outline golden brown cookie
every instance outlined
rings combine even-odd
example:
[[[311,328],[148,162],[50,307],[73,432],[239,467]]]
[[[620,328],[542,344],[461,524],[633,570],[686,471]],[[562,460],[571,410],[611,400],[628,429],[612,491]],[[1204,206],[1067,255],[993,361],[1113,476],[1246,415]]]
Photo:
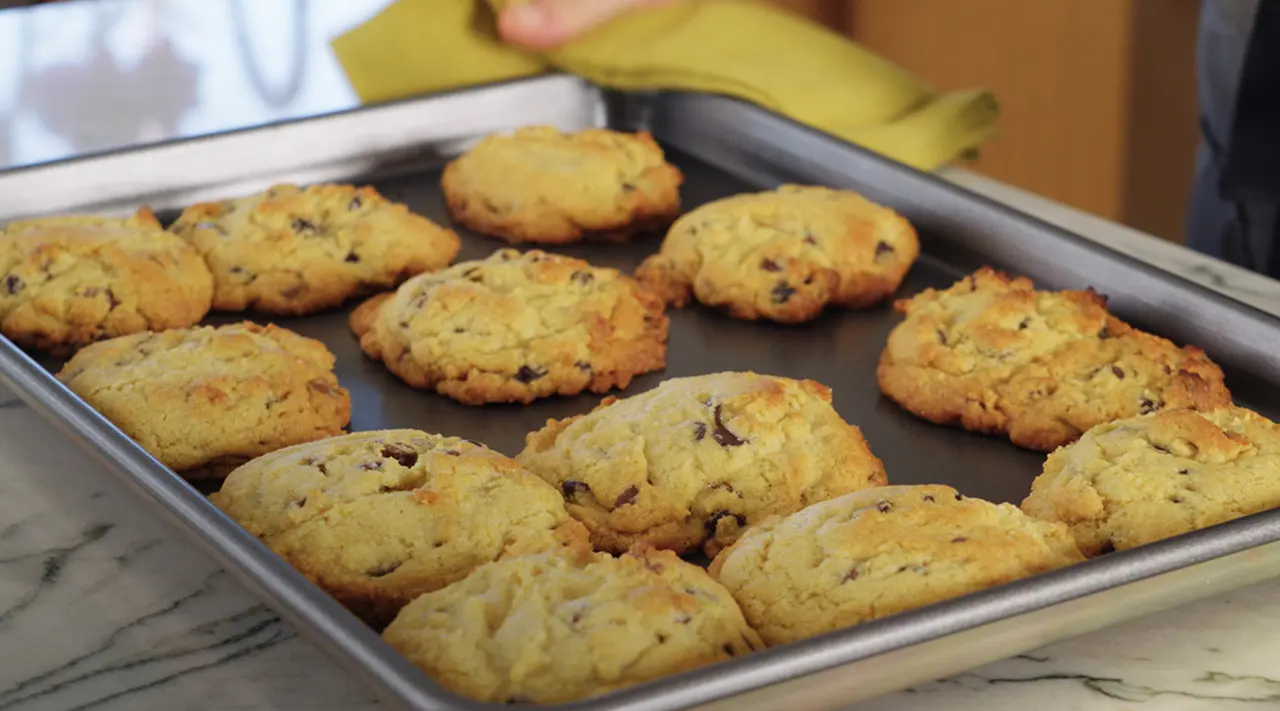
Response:
[[[664,368],[668,325],[661,300],[615,270],[594,267],[582,260],[536,251],[524,253],[505,248],[482,260],[460,263],[438,273],[422,275],[405,283],[391,296],[379,296],[357,309],[350,320],[363,350],[413,387],[429,388],[468,405],[508,402],[528,403],[538,398],[625,388],[635,375]]]
[[[588,129],[568,134],[547,126],[522,128],[509,135],[490,135],[446,167],[441,181],[444,197],[454,221],[473,230],[514,243],[565,244],[591,236],[618,239],[665,226],[679,213],[682,173],[665,161],[663,151],[647,133],[630,134],[603,129]]]
[[[764,646],[745,621],[730,594],[703,571],[669,552],[643,548],[617,558],[584,551],[514,557],[481,567],[466,579],[410,602],[383,634],[385,641],[441,684],[459,694],[490,702],[550,704],[584,699],[745,654]]]
[[[919,254],[919,243],[913,226],[892,210],[868,201],[856,192],[819,187],[786,185],[774,191],[734,196],[704,205],[680,218],[670,229],[658,254],[649,257],[637,271],[637,279],[652,285],[672,304],[683,307],[692,296],[705,305],[726,310],[734,317],[747,320],[766,319],[788,324],[816,318],[828,305],[856,308],[872,306],[894,293]]]
[[[1081,549],[1088,555],[1128,549],[1280,506],[1280,425],[1244,408],[1228,407],[1201,413],[1186,409],[1174,409],[1100,425],[1086,432],[1078,441],[1051,454],[1021,508],[1028,514],[1044,520],[1063,522],[1069,526]]]
[[[77,353],[57,375],[63,383],[163,463],[189,479],[219,478],[252,458],[283,447],[340,434],[349,421],[351,405],[347,391],[340,387],[332,371],[335,358],[323,344],[282,328],[244,323],[216,328],[204,327],[123,336],[91,345]]]
[[[701,547],[709,557],[738,538],[743,530],[771,515],[791,513],[815,502],[887,482],[882,462],[870,452],[859,428],[844,421],[831,405],[831,390],[819,383],[748,373],[729,372],[667,380],[653,390],[624,399],[608,398],[589,414],[551,421],[541,430],[530,434],[518,461],[563,492],[570,514],[587,524],[596,548],[620,553],[639,541],[683,553]]]
[[[394,287],[408,277],[447,266],[461,249],[458,235],[381,196],[374,188],[335,184],[314,185],[304,188],[283,183],[253,196],[213,203],[197,204],[186,209],[170,229],[202,253],[215,279],[214,309],[224,311],[257,310],[271,314],[302,315],[337,306],[353,296]]]
[[[1221,369],[1195,346],[1180,348],[1163,338],[1140,331],[1107,313],[1105,298],[1091,291],[1036,291],[1029,279],[1012,278],[985,267],[944,290],[930,289],[895,305],[906,318],[890,334],[876,373],[882,393],[913,413],[934,423],[959,425],[972,431],[1007,435],[1015,445],[1046,452],[1073,441],[1096,424],[1172,407],[1214,408],[1231,402]]]
[[[887,486],[857,492],[813,505],[797,513],[756,526],[714,560],[709,572],[735,596],[749,623],[770,646],[800,640],[971,593],[1084,560],[1065,525],[1034,520],[1009,504],[996,504],[962,496],[949,486]]]
[[[587,531],[567,514],[558,492],[510,459],[470,441],[411,430],[388,430],[356,433],[291,447],[261,457],[232,472],[210,500],[292,565],[374,627],[384,626],[409,600],[468,576],[477,566],[511,555],[587,545]]]
[[[130,218],[63,216],[11,222],[0,231],[0,332],[21,346],[65,355],[92,342],[121,335],[192,326],[209,312],[213,289],[212,277],[198,254],[181,240],[164,231],[152,212],[143,208]]]

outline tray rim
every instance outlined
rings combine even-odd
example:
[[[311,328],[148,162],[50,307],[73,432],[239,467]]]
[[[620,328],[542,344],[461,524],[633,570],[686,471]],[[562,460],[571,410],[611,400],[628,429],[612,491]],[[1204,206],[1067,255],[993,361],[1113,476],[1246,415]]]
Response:
[[[546,707],[567,709],[682,708],[757,691],[771,683],[812,675],[902,648],[1086,596],[1280,542],[1280,510],[1264,512],[1192,533],[807,640],[585,701]],[[385,646],[377,636],[120,431],[58,382],[51,374],[5,338],[0,338],[0,381],[106,465],[127,486],[147,499],[196,544],[225,566],[254,593],[355,674],[382,691],[386,699],[412,709],[463,708],[478,709],[494,706],[453,695]],[[0,180],[34,171],[78,165],[122,154],[146,154],[172,145],[219,141],[229,136],[276,131],[297,124],[309,124],[392,106],[415,105],[548,80],[546,76],[509,81],[200,136],[177,139],[0,171]],[[1030,220],[1094,249],[1195,287],[1197,291],[1280,323],[1276,316],[1127,254],[1123,254],[938,177],[902,166],[824,133],[800,127],[844,150],[855,150],[898,170],[909,170],[960,195],[978,199],[1013,216]],[[730,99],[744,110],[790,121],[760,107]],[[197,523],[227,540],[214,543],[197,529]],[[874,639],[900,642],[876,653]],[[583,91],[597,91],[583,82]]]

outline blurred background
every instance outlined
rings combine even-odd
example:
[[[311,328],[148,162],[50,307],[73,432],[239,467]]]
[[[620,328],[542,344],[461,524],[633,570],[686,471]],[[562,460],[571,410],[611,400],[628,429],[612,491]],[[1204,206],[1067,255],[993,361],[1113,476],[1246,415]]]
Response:
[[[1198,0],[774,0],[845,34],[943,90],[982,87],[992,90],[1002,105],[1001,136],[984,146],[975,171],[1089,212],[1174,241],[1181,241],[1197,137],[1194,55]],[[122,135],[139,141],[194,134],[346,108],[355,101],[326,42],[378,12],[389,0],[55,0],[51,5],[94,5],[93,12],[0,12],[0,164],[37,162],[114,146]],[[51,3],[0,1],[0,8]],[[72,120],[93,105],[94,121]]]

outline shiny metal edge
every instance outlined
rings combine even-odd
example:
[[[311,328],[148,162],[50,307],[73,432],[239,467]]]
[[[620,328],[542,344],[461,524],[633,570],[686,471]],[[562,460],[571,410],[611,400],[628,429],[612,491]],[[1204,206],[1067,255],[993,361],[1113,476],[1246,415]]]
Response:
[[[693,708],[724,710],[750,703],[764,708],[829,709],[1280,574],[1280,511],[1261,514],[896,616],[582,702],[546,708],[646,711]],[[334,179],[451,155],[482,134],[543,122],[569,129],[602,123],[607,111],[601,93],[573,78],[553,76],[457,92],[283,124],[0,173],[0,220],[48,212],[129,209],[140,203],[166,208],[278,182]],[[1122,294],[1134,278],[1166,295],[1180,280],[972,194],[746,104],[715,96],[661,95],[626,111],[682,150],[763,185],[791,180],[852,187],[900,209],[923,227],[997,255],[1008,265],[1054,287],[1081,277]],[[373,689],[393,707],[426,711],[497,707],[453,696],[422,674],[332,600],[201,497],[5,339],[0,339],[0,381],[87,449],[309,639]],[[1275,320],[1186,282],[1189,295],[1178,300],[1201,318],[1226,318],[1261,330],[1249,335],[1257,343],[1278,343]],[[1274,361],[1251,354],[1237,338],[1227,340],[1266,376],[1274,375]],[[1150,299],[1128,297],[1125,305],[1142,306]],[[1015,238],[1031,245],[1001,243]]]
[[[416,167],[436,165],[488,134],[531,124],[546,124],[569,130],[604,123],[607,108],[601,91],[570,75],[554,74],[490,85],[268,125],[116,150],[68,160],[0,171],[0,221],[72,211],[119,215],[145,205],[158,209],[179,207],[202,201],[223,199],[228,194],[250,193],[280,182],[311,183],[363,175],[410,171]]]

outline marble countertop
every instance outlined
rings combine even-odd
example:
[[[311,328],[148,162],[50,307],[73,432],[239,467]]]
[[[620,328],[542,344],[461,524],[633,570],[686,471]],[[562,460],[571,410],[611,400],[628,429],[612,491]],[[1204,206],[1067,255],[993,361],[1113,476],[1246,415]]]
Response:
[[[372,696],[149,510],[99,465],[23,404],[0,392],[0,643],[0,710],[21,711],[177,709],[319,711],[376,708]],[[387,0],[98,0],[0,12],[0,166],[27,164],[176,136],[191,135],[343,109],[356,103],[327,47],[327,39],[376,12]],[[1280,708],[1280,581],[1272,581],[986,666],[962,675],[858,704],[849,711],[1222,711]],[[961,170],[949,170],[948,179],[1271,312],[1280,311],[1280,283],[1205,259],[1178,247]]]

